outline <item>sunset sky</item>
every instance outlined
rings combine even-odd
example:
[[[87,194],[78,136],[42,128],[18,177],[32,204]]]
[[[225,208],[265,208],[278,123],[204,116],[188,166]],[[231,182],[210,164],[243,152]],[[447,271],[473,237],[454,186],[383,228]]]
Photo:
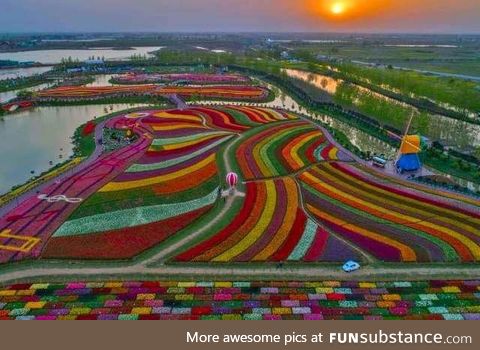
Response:
[[[60,31],[64,32],[79,31],[193,31],[272,31],[277,32],[288,31],[379,32],[465,33],[480,33],[480,0],[1,0],[0,23],[0,32]]]

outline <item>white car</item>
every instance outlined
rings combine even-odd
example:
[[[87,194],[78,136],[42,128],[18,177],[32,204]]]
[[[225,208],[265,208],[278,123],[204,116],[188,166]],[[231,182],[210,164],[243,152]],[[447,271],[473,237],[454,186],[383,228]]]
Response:
[[[343,266],[343,271],[349,273],[357,270],[361,268],[360,264],[354,261],[347,261]]]

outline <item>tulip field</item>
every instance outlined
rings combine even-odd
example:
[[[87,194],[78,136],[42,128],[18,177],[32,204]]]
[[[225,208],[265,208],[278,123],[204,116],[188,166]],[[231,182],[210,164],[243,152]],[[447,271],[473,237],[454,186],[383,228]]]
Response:
[[[334,162],[316,166],[299,175],[306,210],[331,231],[346,238],[365,251],[382,261],[425,262],[471,262],[478,261],[480,257],[480,215],[478,211],[460,208],[441,200],[432,198],[421,192],[386,184],[348,164]]]
[[[229,262],[268,261],[302,261],[306,262],[323,261],[339,261],[350,258],[359,258],[358,254],[350,247],[327,232],[310,219],[300,207],[300,197],[294,180],[290,178],[279,180],[271,180],[248,183],[246,197],[243,206],[237,216],[224,228],[212,237],[177,257],[177,261]]]
[[[265,127],[260,130],[255,130],[249,133],[250,137],[246,138],[244,142],[237,147],[236,154],[236,158],[239,164],[245,179],[249,179],[270,178],[276,176],[291,174],[311,164],[321,161],[325,161],[341,159],[347,161],[349,160],[348,156],[340,151],[326,140],[325,137],[320,130],[309,123],[304,121],[298,121],[279,124],[273,127]]]
[[[411,269],[429,264],[461,271],[480,261],[480,203],[478,199],[393,177],[368,166],[338,144],[324,128],[299,115],[281,109],[227,104],[215,107],[195,105],[174,109],[143,108],[119,113],[99,123],[91,123],[86,136],[98,138],[99,124],[108,129],[123,130],[134,136],[112,151],[97,152],[68,174],[48,183],[41,190],[24,198],[0,218],[0,269],[14,262],[24,263],[26,268],[13,273],[9,280],[48,273],[49,263],[65,280],[96,274],[95,282],[14,284],[0,287],[0,320],[65,320],[246,319],[250,320],[327,319],[478,319],[479,281],[456,280],[398,282],[396,270],[408,276]],[[266,89],[247,85],[231,86],[202,85],[192,86],[123,85],[108,87],[62,87],[38,92],[39,99],[97,98],[102,96],[151,94],[261,100],[269,93]],[[350,259],[378,274],[373,282],[342,281],[346,275],[340,267]],[[340,280],[317,282],[288,282],[285,272],[306,273],[323,269]],[[175,280],[162,282],[102,282],[104,276],[136,276],[145,272]],[[269,277],[278,277],[286,282],[233,282],[228,280],[245,269]],[[202,282],[211,274],[228,282]],[[183,275],[198,282],[176,282]],[[318,277],[315,273],[302,279],[316,281]],[[397,282],[384,282],[384,276]]]
[[[250,78],[236,74],[223,74],[201,73],[152,73],[148,74],[144,73],[137,74],[129,73],[115,78],[115,82],[121,84],[138,84],[165,83],[180,81],[195,84],[241,84],[250,82]]]
[[[266,99],[268,95],[268,90],[262,87],[257,86],[239,85],[192,86],[162,86],[149,84],[147,85],[131,85],[109,86],[96,86],[92,87],[82,86],[65,86],[43,90],[36,93],[36,97],[41,100],[88,99],[93,99],[111,97],[142,96],[162,96],[175,94],[180,96],[187,97],[196,96],[211,99],[223,99],[260,101]]]
[[[333,280],[309,282],[285,281],[250,282],[246,281],[202,281],[197,282],[185,281],[108,281],[57,283],[19,283],[0,288],[0,320],[480,320],[479,298],[480,280],[462,281],[457,280],[374,282],[338,281]]]
[[[265,109],[246,108],[242,118],[235,119],[230,114],[227,108],[223,110],[197,107],[186,111],[175,110],[167,111],[150,111],[128,114],[110,122],[112,127],[118,128],[127,127],[138,120],[153,133],[148,137],[150,144],[143,154],[120,174],[100,188],[79,206],[68,219],[56,231],[41,253],[43,258],[105,259],[129,259],[165,240],[186,227],[211,209],[217,199],[220,186],[217,163],[217,154],[220,148],[238,133],[257,125],[288,120],[295,117],[286,113]],[[241,113],[241,109],[236,109],[237,113]]]
[[[312,123],[286,111],[262,107],[224,105],[216,107],[192,106],[186,109],[144,110],[118,115],[106,121],[106,127],[114,129],[131,129],[138,137],[125,148],[102,155],[81,173],[48,188],[44,194],[28,199],[0,220],[0,261],[5,262],[36,258],[48,259],[109,261],[137,259],[152,250],[160,251],[161,261],[174,266],[196,263],[223,265],[238,263],[340,263],[350,260],[362,262],[445,263],[472,263],[480,260],[480,210],[475,199],[392,178],[357,163],[352,155],[334,143],[325,131]],[[233,170],[238,176],[239,182],[234,192],[226,192],[225,175]],[[169,253],[162,256],[162,249],[167,249]]]

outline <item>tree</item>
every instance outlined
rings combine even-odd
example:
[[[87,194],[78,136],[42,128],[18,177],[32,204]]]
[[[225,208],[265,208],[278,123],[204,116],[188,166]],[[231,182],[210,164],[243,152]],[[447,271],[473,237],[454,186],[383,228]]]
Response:
[[[28,100],[32,98],[34,94],[33,91],[27,90],[22,90],[17,93],[17,98],[23,100]]]

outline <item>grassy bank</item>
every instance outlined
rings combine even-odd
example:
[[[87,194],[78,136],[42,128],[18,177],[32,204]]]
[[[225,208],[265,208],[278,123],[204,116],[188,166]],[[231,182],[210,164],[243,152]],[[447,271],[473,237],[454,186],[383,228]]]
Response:
[[[370,117],[374,118],[381,123],[395,128],[402,131],[408,123],[411,116],[415,116],[412,123],[412,132],[419,133],[424,135],[428,133],[430,123],[433,117],[425,112],[420,112],[412,107],[391,101],[368,90],[362,89],[354,85],[344,82],[339,85],[333,99],[338,104],[356,110]]]
[[[49,82],[44,76],[33,76],[31,77],[22,78],[1,80],[0,83],[0,92],[4,92],[29,88]]]
[[[412,94],[419,97],[424,97],[441,103],[445,103],[459,108],[465,111],[480,111],[480,91],[477,83],[459,79],[435,77],[411,71],[398,70],[394,69],[383,69],[367,67],[351,64],[340,64],[336,66],[342,74],[364,80],[379,86],[388,86],[408,96]]]

